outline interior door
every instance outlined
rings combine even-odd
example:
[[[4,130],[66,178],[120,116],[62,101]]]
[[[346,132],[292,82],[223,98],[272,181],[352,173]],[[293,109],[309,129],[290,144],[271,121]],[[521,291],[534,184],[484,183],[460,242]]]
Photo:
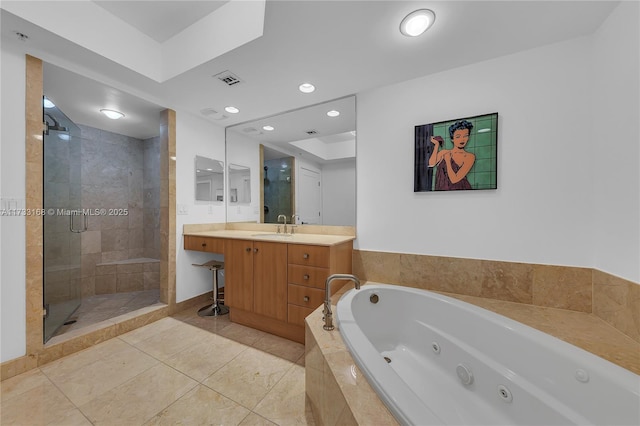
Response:
[[[299,215],[302,224],[322,224],[322,198],[320,173],[316,171],[302,167],[300,168],[299,191]]]
[[[87,218],[81,209],[81,150],[80,129],[55,106],[50,108],[43,108],[43,120],[46,124],[43,134],[44,152],[44,183],[43,218],[44,251],[43,301],[45,309],[44,328],[44,342],[48,341],[81,304],[81,233],[87,230]]]

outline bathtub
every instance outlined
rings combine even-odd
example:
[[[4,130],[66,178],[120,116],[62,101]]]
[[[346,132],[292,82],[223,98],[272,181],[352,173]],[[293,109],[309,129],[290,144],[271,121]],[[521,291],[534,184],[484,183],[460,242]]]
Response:
[[[640,425],[640,376],[561,340],[500,315],[452,298],[419,289],[373,283],[348,292],[337,302],[336,313],[339,330],[356,363],[395,418],[402,424],[427,425],[554,425],[559,424]]]

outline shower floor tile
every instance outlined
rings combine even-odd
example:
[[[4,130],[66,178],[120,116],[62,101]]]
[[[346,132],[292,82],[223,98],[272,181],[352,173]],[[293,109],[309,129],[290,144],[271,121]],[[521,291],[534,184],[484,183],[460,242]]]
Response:
[[[199,317],[195,308],[176,314],[2,382],[0,392],[1,396],[0,424],[24,424],[35,426],[53,423],[69,425],[113,424],[126,425],[185,424],[191,425],[217,423],[235,425],[314,425],[313,418],[305,406],[304,345],[229,322],[228,316],[214,317]],[[87,304],[95,312],[113,312],[131,302],[131,298],[120,305],[121,300],[100,295]]]
[[[81,305],[69,319],[69,322],[76,321],[58,329],[54,335],[59,336],[70,331],[76,330],[143,308],[159,302],[159,289],[132,292],[97,295],[82,299]]]

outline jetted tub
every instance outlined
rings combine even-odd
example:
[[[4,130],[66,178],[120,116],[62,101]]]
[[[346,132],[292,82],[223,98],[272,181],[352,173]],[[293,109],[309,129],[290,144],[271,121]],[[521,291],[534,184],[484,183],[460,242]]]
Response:
[[[503,316],[455,299],[427,291],[383,284],[367,284],[359,290],[350,290],[338,302],[336,312],[340,332],[355,361],[379,396],[400,423],[419,425],[556,425],[563,424],[640,425],[640,376],[570,344]]]

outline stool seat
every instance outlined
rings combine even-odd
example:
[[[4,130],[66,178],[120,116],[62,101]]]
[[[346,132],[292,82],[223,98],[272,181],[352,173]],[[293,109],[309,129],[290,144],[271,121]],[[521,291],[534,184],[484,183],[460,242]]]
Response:
[[[218,271],[224,268],[224,262],[213,260],[202,264],[191,264],[194,266],[206,268],[213,272],[213,304],[205,306],[198,311],[198,316],[216,316],[228,314],[230,308],[223,306],[221,301],[219,301],[218,275]]]

